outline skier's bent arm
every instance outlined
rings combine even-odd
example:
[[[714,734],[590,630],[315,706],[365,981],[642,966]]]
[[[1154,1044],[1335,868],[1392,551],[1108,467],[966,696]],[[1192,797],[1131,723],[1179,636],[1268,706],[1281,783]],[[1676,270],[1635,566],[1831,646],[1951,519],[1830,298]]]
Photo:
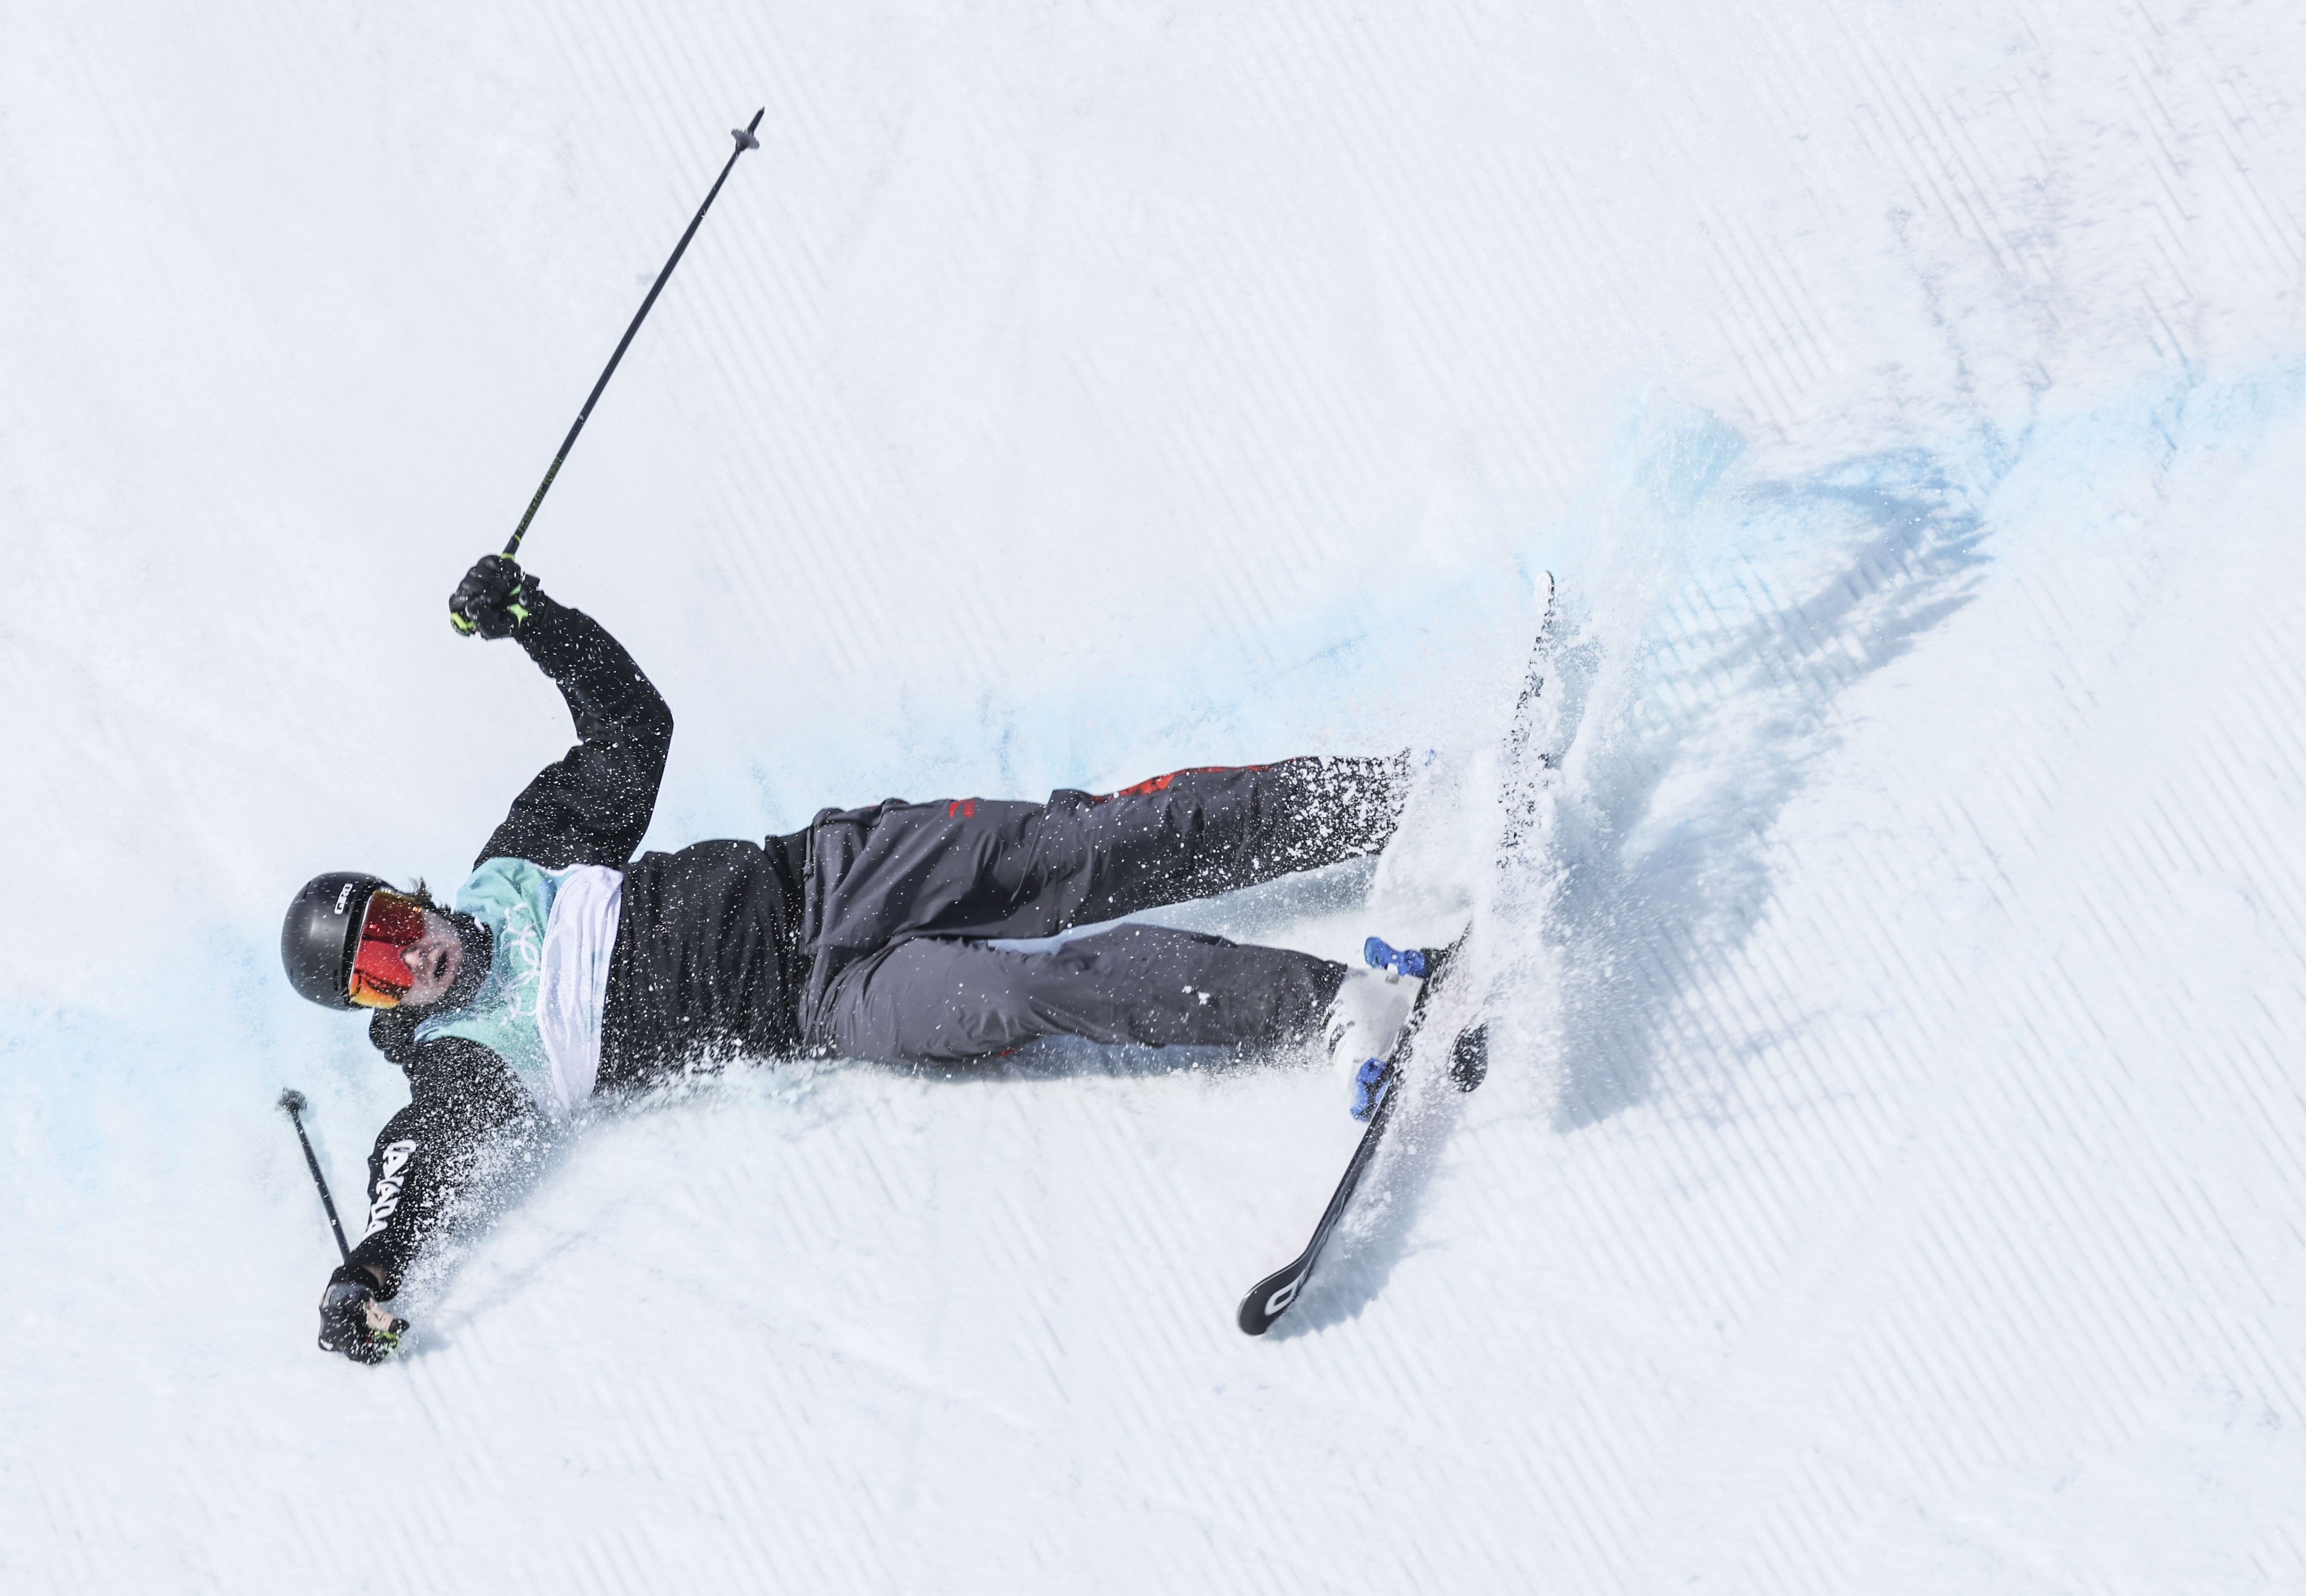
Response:
[[[362,1234],[340,1276],[366,1278],[382,1299],[397,1296],[409,1266],[450,1224],[471,1225],[486,1216],[472,1186],[494,1157],[515,1158],[542,1140],[546,1126],[509,1071],[488,1050],[461,1039],[448,1038],[423,1045],[409,1069],[413,1098],[380,1131],[369,1162],[368,1201]]]
[[[525,593],[525,618],[512,635],[564,695],[580,740],[566,755],[543,770],[522,792],[476,860],[517,857],[555,870],[576,865],[625,866],[647,829],[667,759],[674,724],[670,708],[628,653],[596,620],[533,589]]]

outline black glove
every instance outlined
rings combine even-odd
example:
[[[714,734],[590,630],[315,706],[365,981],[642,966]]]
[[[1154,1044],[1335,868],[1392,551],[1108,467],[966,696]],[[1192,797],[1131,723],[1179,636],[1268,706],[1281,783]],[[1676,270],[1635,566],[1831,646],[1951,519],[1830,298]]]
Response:
[[[450,603],[452,623],[458,631],[492,640],[510,636],[528,616],[527,602],[542,591],[534,577],[525,573],[517,563],[492,552],[479,559],[455,590]]]
[[[380,1363],[398,1350],[401,1335],[409,1328],[408,1321],[385,1310],[377,1299],[375,1281],[365,1270],[346,1264],[332,1274],[320,1303],[320,1327],[318,1344],[324,1351],[337,1353],[358,1363]]]

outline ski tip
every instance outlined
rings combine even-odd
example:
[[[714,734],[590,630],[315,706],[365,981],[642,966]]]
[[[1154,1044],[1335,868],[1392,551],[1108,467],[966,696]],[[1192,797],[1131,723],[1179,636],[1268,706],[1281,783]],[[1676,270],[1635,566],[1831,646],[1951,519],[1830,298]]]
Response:
[[[1294,1300],[1310,1269],[1310,1266],[1294,1265],[1260,1282],[1243,1300],[1237,1316],[1237,1324],[1243,1333],[1254,1336],[1261,1336],[1280,1318]]]

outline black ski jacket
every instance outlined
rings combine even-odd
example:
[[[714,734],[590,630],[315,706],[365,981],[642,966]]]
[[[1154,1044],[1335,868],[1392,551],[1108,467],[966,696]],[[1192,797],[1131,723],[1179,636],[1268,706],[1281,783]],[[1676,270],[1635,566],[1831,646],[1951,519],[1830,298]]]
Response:
[[[774,1057],[798,1049],[796,1008],[807,967],[798,947],[807,832],[756,843],[722,840],[632,858],[652,816],[674,728],[670,709],[624,648],[590,617],[534,592],[516,638],[563,693],[580,740],[527,785],[474,861],[518,858],[551,871],[586,864],[624,870],[620,922],[610,962],[597,1092],[637,1088],[693,1063],[741,1054]],[[389,1299],[422,1246],[448,1222],[486,1217],[482,1195],[534,1157],[548,1127],[511,1069],[491,1050],[461,1037],[445,1037],[394,1050],[411,1083],[411,1101],[381,1131],[370,1161],[369,1212],[351,1263],[369,1270]]]

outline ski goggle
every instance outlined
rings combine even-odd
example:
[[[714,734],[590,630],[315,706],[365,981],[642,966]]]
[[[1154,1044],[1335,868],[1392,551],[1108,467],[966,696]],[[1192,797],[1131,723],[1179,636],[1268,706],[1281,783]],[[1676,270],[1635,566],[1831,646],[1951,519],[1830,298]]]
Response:
[[[425,935],[424,911],[420,902],[382,887],[372,892],[364,910],[348,981],[349,995],[354,1005],[371,1008],[393,1008],[402,1002],[414,979],[402,954]]]

